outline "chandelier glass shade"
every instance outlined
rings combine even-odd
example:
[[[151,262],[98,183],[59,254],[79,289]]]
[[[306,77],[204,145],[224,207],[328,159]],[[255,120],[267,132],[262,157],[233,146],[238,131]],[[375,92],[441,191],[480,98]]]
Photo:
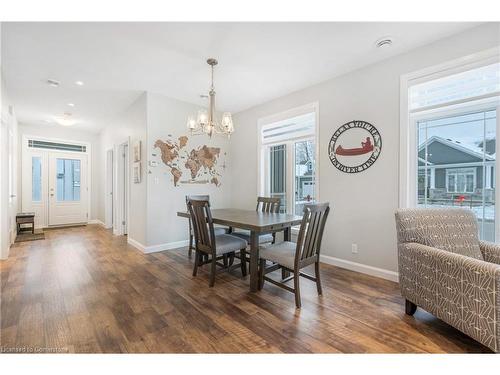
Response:
[[[187,123],[187,127],[191,134],[194,135],[207,134],[210,138],[214,134],[220,134],[230,136],[234,131],[234,127],[231,114],[230,112],[224,112],[220,122],[216,120],[215,95],[216,95],[213,81],[214,67],[218,63],[216,59],[210,58],[206,61],[211,67],[211,84],[208,98],[209,100],[208,109],[200,109],[196,116],[192,115],[188,117]]]

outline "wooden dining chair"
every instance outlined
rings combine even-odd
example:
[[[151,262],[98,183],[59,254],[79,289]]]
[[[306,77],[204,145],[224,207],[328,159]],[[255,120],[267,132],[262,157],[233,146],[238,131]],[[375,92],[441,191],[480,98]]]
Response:
[[[289,242],[288,241],[272,244],[260,250],[259,281],[259,289],[262,289],[266,280],[295,294],[295,301],[297,309],[301,307],[299,280],[301,276],[316,282],[317,291],[320,296],[322,291],[319,266],[321,243],[325,225],[330,210],[328,202],[321,204],[315,204],[305,205],[303,212],[303,217],[298,236],[297,243]],[[264,275],[279,269],[284,269],[293,272],[293,275],[287,277],[279,282]],[[301,271],[301,269],[314,263],[315,265],[315,277]],[[294,288],[290,287],[285,283],[293,279],[294,281]],[[271,261],[273,265],[267,266],[267,261]]]
[[[194,236],[191,219],[189,219],[189,242],[188,255],[190,259],[192,256],[192,252],[194,249]],[[186,195],[186,205],[189,199],[200,200],[205,200],[209,201],[209,195]],[[228,228],[219,227],[215,227],[214,230],[215,231],[215,235],[224,234],[228,233]]]
[[[198,267],[204,264],[211,264],[209,286],[213,287],[215,282],[216,266],[222,267],[224,271],[230,271],[236,267],[240,267],[243,276],[246,276],[246,261],[239,264],[228,266],[224,263],[218,262],[224,259],[225,255],[239,252],[241,259],[245,259],[246,253],[247,242],[241,238],[226,234],[215,235],[215,231],[210,208],[210,204],[208,200],[202,200],[188,199],[187,205],[189,210],[192,222],[195,241],[195,259],[194,263],[193,276],[196,276]],[[207,259],[202,259],[203,254],[207,255]]]
[[[273,213],[278,213],[281,201],[281,198],[269,197],[260,197],[260,195],[257,199],[256,212]],[[268,234],[263,234],[259,236],[259,243],[264,243],[268,242],[275,243],[276,233],[275,232]],[[235,231],[230,233],[244,239],[248,242],[250,241],[250,231]]]

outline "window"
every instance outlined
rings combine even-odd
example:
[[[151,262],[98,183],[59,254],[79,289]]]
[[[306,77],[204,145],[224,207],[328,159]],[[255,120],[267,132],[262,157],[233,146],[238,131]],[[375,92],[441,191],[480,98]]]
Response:
[[[475,189],[476,177],[476,169],[446,169],[446,187],[448,193],[474,193]]]
[[[401,192],[402,199],[400,203],[401,207],[464,207],[473,211],[478,219],[480,239],[495,241],[498,235],[495,230],[496,174],[496,135],[499,122],[497,118],[500,101],[500,64],[497,57],[483,58],[484,63],[467,61],[467,65],[450,66],[447,70],[439,66],[434,74],[427,70],[408,79],[408,95],[407,100],[408,130],[402,129],[401,135],[402,149],[402,177],[401,186],[406,190]],[[403,151],[406,146],[408,152]]]
[[[315,200],[315,145],[314,140],[305,140],[305,141],[294,142],[295,160],[295,185],[294,183],[295,191],[294,190],[295,198],[295,207],[294,211],[297,215],[302,213],[305,205]]]
[[[42,170],[41,157],[32,157],[32,202],[40,202],[42,201],[41,197],[42,193],[42,175],[41,177]]]
[[[278,197],[281,199],[280,208],[280,212],[286,212],[286,145],[282,144],[282,145],[269,146],[269,195],[272,197]]]
[[[259,140],[261,149],[260,158],[260,194],[263,195],[281,198],[280,212],[292,213],[302,215],[304,205],[315,202],[317,198],[316,139],[316,106],[310,105],[299,109],[290,111],[287,115],[281,115],[273,120],[261,121]]]
[[[57,201],[80,201],[80,160],[64,159],[57,158]]]

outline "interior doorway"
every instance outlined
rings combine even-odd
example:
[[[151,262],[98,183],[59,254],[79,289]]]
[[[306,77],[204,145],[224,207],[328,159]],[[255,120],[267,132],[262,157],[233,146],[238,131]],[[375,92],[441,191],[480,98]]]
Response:
[[[114,152],[113,148],[106,151],[106,165],[105,198],[105,228],[113,228],[114,224],[114,208],[113,210],[114,204],[113,193],[114,181],[113,174]]]
[[[126,235],[128,232],[128,213],[129,191],[129,140],[123,143],[115,146],[113,155],[115,156],[113,159],[114,172],[113,181],[113,201],[112,205],[113,217],[113,233],[116,235]]]

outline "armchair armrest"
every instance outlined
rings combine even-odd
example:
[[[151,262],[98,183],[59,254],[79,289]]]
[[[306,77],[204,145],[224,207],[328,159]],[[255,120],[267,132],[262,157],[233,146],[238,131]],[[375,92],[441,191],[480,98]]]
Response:
[[[485,261],[488,262],[498,264],[500,265],[500,244],[497,244],[485,241],[479,241],[480,250],[482,254]]]
[[[400,275],[400,283],[403,296],[432,313],[441,319],[497,352],[500,350],[500,265],[472,258],[416,243],[404,243],[399,245]]]

